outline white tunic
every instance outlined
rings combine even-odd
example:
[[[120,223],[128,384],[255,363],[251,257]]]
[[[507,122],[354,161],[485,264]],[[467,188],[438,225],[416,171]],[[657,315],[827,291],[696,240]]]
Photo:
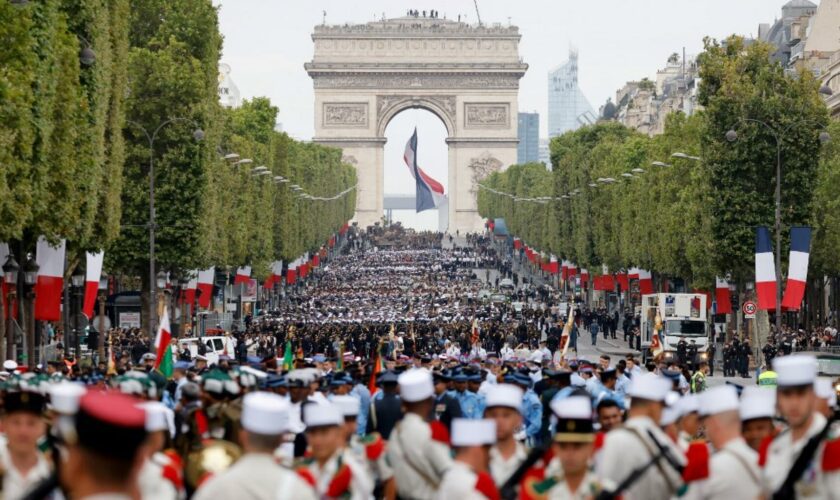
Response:
[[[407,413],[393,430],[388,443],[387,453],[388,459],[393,469],[399,495],[404,498],[421,499],[430,499],[434,497],[444,473],[453,464],[448,445],[431,439],[431,426],[415,413]]]
[[[612,431],[607,434],[596,465],[596,476],[603,478],[608,478],[617,485],[634,473],[635,469],[647,463],[660,452],[659,447],[651,441],[648,431],[652,433],[660,445],[667,448],[675,461],[684,466],[686,461],[682,452],[666,434],[648,417],[634,417],[627,420],[624,427]],[[649,467],[639,479],[627,490],[620,493],[625,500],[666,500],[676,493],[682,484],[681,475],[663,458],[655,465]]]
[[[182,498],[182,493],[178,490],[173,482],[165,478],[163,471],[165,466],[169,465],[170,459],[162,453],[155,453],[152,457],[148,458],[144,463],[138,478],[138,484],[142,500],[174,500]]]
[[[365,500],[372,499],[375,485],[364,465],[360,463],[353,453],[345,450],[341,450],[336,453],[321,466],[317,462],[312,462],[307,467],[314,477],[316,482],[316,492],[321,498],[325,498],[334,477],[339,471],[341,466],[345,465],[350,469],[352,476],[349,487],[349,497],[353,500]]]
[[[444,476],[439,489],[435,498],[438,500],[486,500],[487,497],[476,489],[478,478],[477,474],[466,464],[455,460]]]
[[[6,500],[16,500],[23,497],[28,491],[33,486],[50,475],[51,471],[50,465],[42,453],[38,452],[36,465],[28,471],[26,475],[22,475],[12,463],[8,449],[4,442],[0,448],[0,467],[2,467],[3,477],[2,476],[3,484],[2,498]]]
[[[811,437],[820,433],[826,423],[825,417],[821,414],[814,412],[812,423],[805,436],[793,443],[791,430],[784,431],[775,438],[769,447],[762,477],[763,489],[766,495],[771,495],[781,487],[796,459]],[[820,445],[810,464],[795,485],[795,489],[798,499],[812,498],[817,499],[840,499],[840,470],[833,471],[828,473],[822,471],[821,466],[825,445],[825,440]],[[838,438],[830,432],[829,438]]]
[[[313,488],[294,472],[277,465],[270,454],[250,453],[243,456],[227,470],[213,477],[198,489],[192,499],[197,500],[238,500],[284,498],[291,498],[288,492],[293,492],[295,499],[310,500],[316,500]]]
[[[527,448],[517,441],[515,451],[511,456],[506,459],[502,456],[498,448],[494,445],[490,450],[490,472],[497,486],[501,487],[527,457],[528,453]]]
[[[760,480],[761,472],[758,463],[758,455],[741,437],[730,441],[711,457],[709,465],[709,477],[704,480],[691,483],[687,495],[683,496],[686,500],[731,498],[734,499],[753,499],[758,497],[761,492]]]

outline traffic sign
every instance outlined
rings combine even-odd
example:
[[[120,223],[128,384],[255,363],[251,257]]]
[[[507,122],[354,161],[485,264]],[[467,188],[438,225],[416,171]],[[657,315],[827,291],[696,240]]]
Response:
[[[751,301],[745,301],[742,306],[742,311],[744,315],[745,319],[754,319],[756,313],[757,307],[755,303]]]

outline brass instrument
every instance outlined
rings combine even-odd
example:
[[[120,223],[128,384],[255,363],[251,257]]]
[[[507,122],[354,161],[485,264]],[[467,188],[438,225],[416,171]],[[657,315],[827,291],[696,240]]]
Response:
[[[224,440],[208,440],[203,443],[202,449],[191,452],[188,456],[185,471],[185,480],[188,486],[193,490],[197,489],[208,477],[223,472],[232,466],[243,454],[241,448],[235,444]]]

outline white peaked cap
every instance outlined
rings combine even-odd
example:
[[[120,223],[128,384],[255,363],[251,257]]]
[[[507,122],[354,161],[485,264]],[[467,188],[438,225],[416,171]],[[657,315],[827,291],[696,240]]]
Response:
[[[735,387],[730,385],[723,385],[711,388],[701,393],[696,398],[699,402],[699,414],[702,416],[708,416],[728,412],[739,411],[739,401],[737,391]]]
[[[303,406],[303,412],[304,422],[307,427],[339,426],[344,424],[344,417],[339,406],[328,401],[317,403],[310,403]]]
[[[457,418],[452,420],[452,424],[451,445],[458,447],[491,445],[496,443],[496,424],[494,420],[488,419],[473,419]]]
[[[360,411],[361,402],[359,398],[349,395],[336,395],[331,400],[332,404],[338,407],[344,417],[354,417],[359,415]]]
[[[814,383],[814,389],[817,397],[823,399],[827,400],[829,406],[832,407],[836,406],[837,402],[837,398],[832,379],[825,377],[818,377]]]
[[[417,402],[425,400],[433,396],[434,392],[434,387],[432,375],[427,369],[411,369],[401,374],[398,378],[398,382],[400,389],[400,397],[407,402]]]
[[[72,382],[62,382],[52,386],[49,391],[51,406],[54,411],[60,414],[69,415],[74,415],[78,412],[80,398],[86,393],[86,388],[80,384]]]
[[[777,374],[777,386],[781,387],[788,386],[800,386],[811,385],[817,377],[817,359],[812,355],[800,354],[778,357],[773,360],[773,369]]]
[[[647,373],[632,379],[629,389],[627,393],[630,397],[656,401],[663,401],[672,388],[673,385],[670,379],[651,373]]]
[[[558,418],[567,419],[583,420],[592,418],[592,408],[591,399],[587,396],[570,396],[570,397],[559,399],[553,399],[550,404],[551,409]]]
[[[259,391],[246,394],[243,399],[243,406],[241,418],[242,427],[250,432],[267,435],[278,435],[283,433],[288,429],[289,419],[289,402],[281,396],[267,392]]]
[[[147,432],[169,431],[169,426],[167,416],[167,409],[163,404],[157,401],[148,401],[138,405],[145,413],[145,428]]]
[[[757,386],[749,386],[744,389],[741,395],[740,406],[740,419],[744,421],[760,418],[773,418],[776,413],[776,389]]]
[[[694,394],[686,394],[679,399],[674,405],[675,408],[678,412],[680,418],[691,413],[699,412],[700,408],[700,403],[698,395]]]
[[[497,407],[509,407],[521,412],[522,402],[524,395],[522,389],[515,385],[511,384],[499,384],[490,387],[486,394],[486,408]]]
[[[6,371],[11,372],[15,371],[18,367],[18,363],[13,360],[7,360],[3,362],[3,367]]]

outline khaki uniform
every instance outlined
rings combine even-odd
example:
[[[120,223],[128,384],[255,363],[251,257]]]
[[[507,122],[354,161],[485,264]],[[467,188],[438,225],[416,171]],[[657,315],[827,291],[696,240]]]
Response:
[[[315,490],[319,498],[348,498],[354,500],[365,500],[372,499],[375,485],[373,480],[370,476],[365,465],[359,461],[353,453],[347,450],[339,450],[321,467],[316,460],[306,460],[304,468],[310,475],[315,484]]]
[[[761,494],[761,473],[758,463],[758,455],[741,437],[728,442],[723,448],[714,453],[709,462],[709,477],[698,482],[692,482],[686,495],[682,497],[687,500],[702,499],[755,499]]]
[[[399,497],[416,499],[432,499],[437,491],[444,474],[452,464],[449,446],[440,439],[435,439],[440,433],[433,430],[432,425],[443,427],[438,421],[431,425],[414,413],[408,413],[396,426],[390,436],[387,452],[388,459],[393,468]]]
[[[486,473],[480,475],[474,471],[471,467],[464,463],[456,460],[446,472],[435,497],[438,500],[485,500],[489,498],[493,498],[493,492],[497,494],[492,478]]]
[[[192,499],[197,500],[242,500],[285,499],[292,498],[304,500],[313,500],[317,498],[310,485],[294,472],[277,465],[269,454],[254,453],[244,455],[226,471],[213,477],[198,489]]]
[[[505,459],[501,454],[497,447],[493,446],[490,450],[490,472],[497,486],[501,487],[519,467],[524,462],[528,455],[528,449],[522,444],[517,442],[516,451],[509,458]]]
[[[810,464],[794,487],[798,499],[840,499],[840,464],[840,447],[837,441],[840,436],[836,429],[832,429],[826,439],[819,446]],[[767,450],[762,479],[763,490],[766,495],[771,495],[781,487],[798,456],[811,437],[820,433],[826,424],[826,419],[822,414],[814,413],[813,421],[805,436],[794,443],[790,430],[783,431],[772,442]],[[834,462],[830,470],[824,470],[827,462]],[[827,441],[831,441],[831,447],[826,453]]]
[[[669,449],[672,457],[684,467],[686,460],[682,452],[664,432],[648,417],[633,417],[628,420],[623,427],[607,433],[596,467],[596,476],[603,478],[608,478],[618,484],[631,475],[635,469],[647,463],[655,456],[659,454],[659,447],[651,441],[648,431],[652,433],[659,444]],[[683,482],[680,473],[675,470],[666,459],[662,458],[657,464],[652,466],[627,490],[621,493],[623,500],[667,500],[677,493]]]

